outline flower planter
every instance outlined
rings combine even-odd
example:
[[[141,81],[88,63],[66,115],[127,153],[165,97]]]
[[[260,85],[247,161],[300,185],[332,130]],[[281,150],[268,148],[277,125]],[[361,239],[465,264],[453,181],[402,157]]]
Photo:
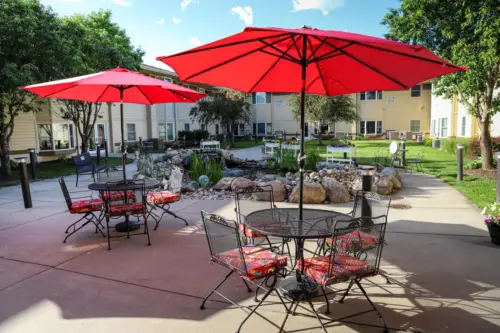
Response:
[[[492,223],[487,223],[487,225],[491,239],[492,243],[500,246],[500,225]]]

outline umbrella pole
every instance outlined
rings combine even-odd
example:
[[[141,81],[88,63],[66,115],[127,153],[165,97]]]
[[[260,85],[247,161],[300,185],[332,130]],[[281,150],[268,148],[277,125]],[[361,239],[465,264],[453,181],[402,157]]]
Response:
[[[120,88],[120,113],[121,129],[121,133],[122,153],[122,164],[123,176],[123,180],[126,180],[126,160],[127,154],[125,142],[124,137],[124,124],[123,103],[123,90],[124,89]]]
[[[305,146],[304,138],[305,124],[305,102],[306,80],[307,60],[306,56],[307,48],[307,44],[306,36],[304,36],[302,55],[303,55],[302,64],[302,81],[300,105],[300,129],[301,127],[300,139],[299,169],[299,220],[303,220],[303,200],[304,188],[303,190],[304,182],[304,176],[305,158],[304,154]]]

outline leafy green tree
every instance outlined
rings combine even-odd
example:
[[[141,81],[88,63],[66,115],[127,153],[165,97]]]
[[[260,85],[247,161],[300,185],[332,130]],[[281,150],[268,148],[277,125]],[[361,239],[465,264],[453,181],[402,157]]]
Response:
[[[140,49],[133,47],[125,31],[112,21],[111,11],[100,11],[85,15],[76,15],[63,19],[63,24],[67,38],[71,42],[73,53],[73,62],[66,72],[70,76],[78,76],[105,70],[120,66],[133,70],[139,71],[144,52]],[[102,103],[92,103],[80,101],[58,100],[61,107],[58,112],[62,118],[73,121],[81,139],[81,152],[87,152],[92,137],[96,121],[103,116],[100,113]]]
[[[305,116],[308,121],[317,122],[320,126],[320,128],[326,125],[332,125],[339,122],[351,123],[359,119],[355,102],[355,100],[349,95],[329,96],[321,95],[305,95]],[[287,105],[292,109],[295,119],[299,119],[300,115],[300,95],[294,93],[291,97]],[[322,134],[319,130],[319,144],[322,145]]]
[[[0,25],[1,29],[0,42],[0,175],[11,176],[10,159],[10,141],[15,129],[15,119],[20,113],[36,112],[41,109],[41,103],[33,95],[19,89],[19,86],[60,78],[64,75],[64,68],[71,59],[68,44],[64,37],[59,18],[51,9],[40,4],[39,0],[5,0],[0,5]]]
[[[250,124],[251,113],[250,109],[250,105],[247,101],[247,95],[241,92],[229,89],[223,89],[214,97],[199,101],[197,105],[190,110],[190,118],[195,121],[207,125],[219,123],[225,128],[225,132],[231,136],[231,143],[234,143],[234,135],[235,127],[240,123]]]
[[[458,65],[468,66],[469,70],[463,73],[451,74],[435,80],[435,94],[448,98],[457,95],[473,116],[477,118],[481,135],[480,142],[482,163],[483,169],[491,169],[493,156],[490,129],[491,120],[493,115],[500,110],[500,8],[498,0],[470,0],[466,1],[448,0],[400,0],[400,8],[390,10],[381,22],[390,29],[386,37],[404,42],[422,45],[434,51],[439,55]]]

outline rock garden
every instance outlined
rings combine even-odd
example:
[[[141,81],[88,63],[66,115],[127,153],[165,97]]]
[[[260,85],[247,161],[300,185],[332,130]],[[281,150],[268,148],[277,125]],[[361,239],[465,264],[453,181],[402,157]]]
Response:
[[[258,161],[239,158],[226,150],[220,149],[209,152],[201,152],[197,149],[168,149],[164,155],[154,158],[149,154],[141,154],[137,162],[137,170],[136,178],[156,178],[167,188],[169,184],[168,180],[174,167],[183,170],[182,192],[184,198],[211,200],[220,200],[232,198],[236,190],[257,185],[270,185],[273,189],[274,198],[276,202],[298,202],[299,182],[299,172],[286,172],[282,169],[270,166],[268,161]],[[315,162],[316,170],[305,172],[304,177],[304,203],[345,203],[350,201],[352,197],[362,186],[362,171],[354,166],[347,164]],[[373,191],[387,196],[402,187],[402,182],[397,169],[386,167],[375,163],[376,171],[374,176]],[[251,196],[253,200],[266,200],[266,196],[262,197],[255,193]],[[310,162],[306,168],[312,169]]]

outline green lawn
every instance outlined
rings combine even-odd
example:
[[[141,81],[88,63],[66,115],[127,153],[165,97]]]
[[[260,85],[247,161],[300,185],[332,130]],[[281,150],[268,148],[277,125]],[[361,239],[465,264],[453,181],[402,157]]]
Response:
[[[425,173],[436,176],[457,189],[476,205],[481,208],[490,203],[496,201],[496,181],[492,179],[464,175],[464,180],[460,182],[456,180],[457,172],[457,164],[455,155],[448,154],[436,149],[417,144],[413,142],[407,142],[407,159],[414,157],[419,153],[422,148],[425,152],[422,164]],[[369,164],[375,162],[375,156],[378,151],[386,157],[390,141],[384,140],[368,140],[364,141],[353,141],[357,149],[358,164]],[[320,155],[325,158],[326,146],[317,146],[318,140],[313,140],[306,143],[306,150],[319,150]],[[325,145],[331,142],[323,140]],[[465,158],[464,164],[469,161]]]
[[[56,178],[69,175],[75,174],[75,167],[72,160],[58,160],[54,161],[46,162],[38,164],[37,173],[37,180]],[[0,176],[0,187],[4,187],[9,186],[16,185],[20,183],[18,170],[13,170],[13,176],[8,178]],[[121,158],[114,157],[110,157],[107,162],[109,167],[121,165]],[[28,174],[31,179],[31,172],[28,166]],[[101,164],[105,164],[104,159],[101,159]],[[95,158],[92,158],[93,162],[96,163]],[[127,161],[131,163],[131,160]]]

